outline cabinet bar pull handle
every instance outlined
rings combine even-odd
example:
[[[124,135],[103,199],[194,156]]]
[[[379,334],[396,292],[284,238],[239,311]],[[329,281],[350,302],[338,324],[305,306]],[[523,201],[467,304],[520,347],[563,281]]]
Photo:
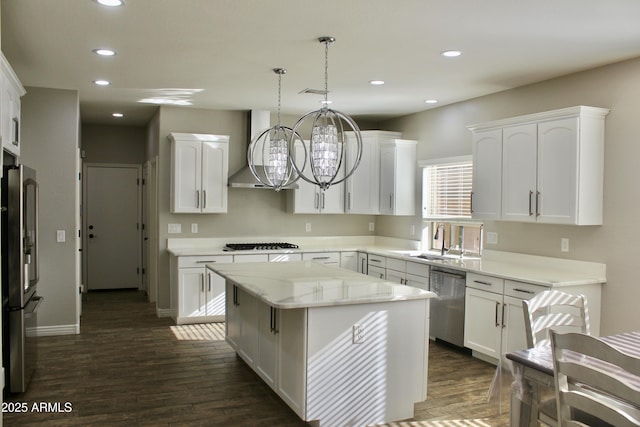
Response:
[[[389,198],[390,200],[390,209],[394,210],[393,209],[393,193],[391,193]]]
[[[317,193],[313,196],[315,196],[315,201],[314,206],[317,210],[319,207],[319,194]]]
[[[208,279],[208,292],[211,292],[211,274],[209,274],[207,275]]]
[[[321,195],[322,199],[322,209],[326,208],[325,207],[325,194],[324,191]]]
[[[204,190],[202,191],[203,195],[203,209],[206,208],[207,202],[206,194],[206,190]]]
[[[204,273],[202,273],[200,277],[201,287],[201,292],[204,292]]]
[[[196,208],[200,208],[200,194],[199,190],[196,190]]]
[[[498,319],[498,312],[500,304],[499,302],[496,302],[495,313],[495,326],[497,327],[499,326]]]
[[[506,327],[505,318],[505,312],[507,308],[506,304],[503,304],[502,311],[502,328],[504,328]]]
[[[492,286],[492,284],[491,283],[475,280],[472,282],[479,284],[487,286]]]
[[[215,260],[198,260],[200,261],[196,261],[196,263],[214,263],[217,261]]]
[[[474,213],[473,206],[473,197],[474,193],[472,190],[470,193],[470,213]]]
[[[532,206],[532,201],[533,191],[529,191],[529,216],[531,216],[533,215]]]
[[[382,261],[383,260],[375,259],[369,259],[369,261],[374,262],[381,263]]]
[[[516,292],[520,292],[528,294],[535,294],[535,292],[534,291],[526,290],[527,289],[514,288],[513,290]]]
[[[347,209],[350,210],[351,208],[351,194],[349,191],[347,194]]]
[[[320,257],[314,257],[311,259],[316,260],[323,260],[330,259],[330,257],[328,256],[324,256]]]
[[[536,193],[536,217],[540,216],[539,201],[540,197],[540,193],[538,190]]]

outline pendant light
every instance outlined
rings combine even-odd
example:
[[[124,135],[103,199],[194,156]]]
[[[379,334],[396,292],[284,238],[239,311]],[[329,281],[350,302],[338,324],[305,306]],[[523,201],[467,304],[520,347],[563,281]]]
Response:
[[[276,68],[272,71],[278,75],[278,93],[277,124],[261,133],[253,139],[249,145],[247,152],[248,165],[254,177],[264,185],[278,192],[299,179],[289,153],[290,143],[296,144],[297,140],[302,141],[301,137],[290,128],[282,126],[280,122],[281,96],[281,83],[282,75],[286,74],[287,70],[282,68]]]
[[[301,117],[293,128],[293,134],[297,135],[304,122],[312,118],[312,129],[309,141],[308,155],[304,156],[305,160],[303,164],[297,163],[294,155],[291,157],[296,173],[307,182],[317,185],[324,190],[345,180],[353,174],[360,162],[362,151],[362,138],[359,128],[353,119],[343,113],[329,108],[328,91],[328,46],[336,41],[334,37],[322,37],[317,40],[325,46],[325,80],[324,101],[320,109],[308,113]],[[302,141],[296,141],[292,139],[290,143],[290,152],[293,153],[302,144],[306,153],[307,149]],[[349,159],[350,165],[346,164],[346,156],[347,150],[354,153],[353,158]],[[354,139],[348,139],[345,133],[345,129],[353,131]],[[306,171],[308,165],[310,170]]]

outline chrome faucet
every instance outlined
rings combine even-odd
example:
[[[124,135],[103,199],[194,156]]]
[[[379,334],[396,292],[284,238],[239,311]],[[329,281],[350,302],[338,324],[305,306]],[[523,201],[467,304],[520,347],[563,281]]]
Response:
[[[438,240],[440,236],[440,232],[442,229],[442,234],[441,238],[442,238],[441,252],[441,256],[444,256],[445,252],[446,252],[450,249],[445,248],[445,234],[444,223],[439,223],[437,226],[436,231],[434,236],[434,240]]]

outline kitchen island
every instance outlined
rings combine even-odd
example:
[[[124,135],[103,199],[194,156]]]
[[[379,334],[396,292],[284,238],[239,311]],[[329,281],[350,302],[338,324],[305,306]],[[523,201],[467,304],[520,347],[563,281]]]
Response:
[[[429,320],[429,299],[434,296],[431,292],[312,262],[291,262],[287,263],[211,264],[206,267],[226,279],[226,339],[240,357],[304,420],[319,426],[363,426],[413,417],[415,402],[426,400]]]

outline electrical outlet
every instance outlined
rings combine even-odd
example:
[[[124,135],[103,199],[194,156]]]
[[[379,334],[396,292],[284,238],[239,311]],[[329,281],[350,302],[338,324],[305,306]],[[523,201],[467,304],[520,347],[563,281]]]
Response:
[[[373,222],[369,222],[369,231],[374,231],[375,229],[375,223]]]
[[[486,235],[486,243],[489,244],[497,244],[498,242],[498,233],[496,232],[487,232]]]
[[[192,223],[191,226],[191,233],[198,233],[198,224],[196,223]]]
[[[352,343],[355,344],[360,344],[364,342],[364,325],[354,324],[352,328]]]
[[[308,221],[305,225],[305,231],[307,232],[311,232],[311,223],[309,222]]]
[[[567,238],[561,238],[561,251],[564,252],[569,252],[569,239]]]
[[[410,226],[410,235],[413,236],[415,235],[415,225],[413,224],[411,225]]]
[[[181,233],[181,224],[168,224],[168,233],[170,234],[174,234]]]

